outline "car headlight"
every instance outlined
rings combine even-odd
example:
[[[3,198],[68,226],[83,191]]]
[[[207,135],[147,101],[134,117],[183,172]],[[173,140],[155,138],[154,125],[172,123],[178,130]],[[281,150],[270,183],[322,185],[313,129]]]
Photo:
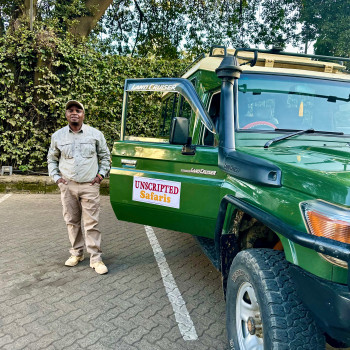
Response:
[[[313,201],[302,202],[300,206],[309,233],[316,236],[328,238],[337,241],[350,244],[350,210],[345,208],[340,207],[318,200],[311,200]],[[342,267],[347,268],[347,263],[341,260],[324,254],[320,254],[323,258],[332,263]]]

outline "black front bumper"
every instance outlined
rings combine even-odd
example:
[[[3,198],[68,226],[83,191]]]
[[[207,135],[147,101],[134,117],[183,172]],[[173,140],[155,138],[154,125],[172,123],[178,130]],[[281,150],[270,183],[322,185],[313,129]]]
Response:
[[[348,286],[336,283],[322,279],[311,274],[296,266],[293,266],[292,273],[299,296],[302,300],[307,308],[311,311],[315,320],[320,328],[332,338],[350,347],[350,292]]]

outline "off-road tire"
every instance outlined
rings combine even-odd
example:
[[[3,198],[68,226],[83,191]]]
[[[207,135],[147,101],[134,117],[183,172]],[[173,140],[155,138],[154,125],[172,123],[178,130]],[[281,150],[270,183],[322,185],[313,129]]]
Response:
[[[289,273],[290,265],[285,259],[283,252],[266,249],[251,249],[240,252],[234,259],[230,269],[227,286],[226,311],[226,322],[229,346],[229,350],[244,350],[239,346],[236,321],[236,301],[240,288],[248,283],[253,287],[260,312],[262,327],[263,349],[268,350],[295,350],[299,349],[316,350],[325,350],[325,337],[316,325],[309,312],[302,303],[295,290],[293,281]]]

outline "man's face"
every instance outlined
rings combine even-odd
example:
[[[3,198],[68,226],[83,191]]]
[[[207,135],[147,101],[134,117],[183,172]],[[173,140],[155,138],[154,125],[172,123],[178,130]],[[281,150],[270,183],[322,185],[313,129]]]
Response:
[[[81,126],[83,123],[84,117],[85,117],[83,109],[80,108],[80,107],[73,105],[66,110],[66,117],[70,125],[79,126]]]

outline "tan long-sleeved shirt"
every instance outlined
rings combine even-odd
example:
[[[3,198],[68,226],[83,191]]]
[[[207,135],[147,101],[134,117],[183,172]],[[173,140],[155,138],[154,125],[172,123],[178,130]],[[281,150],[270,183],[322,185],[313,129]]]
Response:
[[[51,142],[47,158],[49,174],[55,182],[62,177],[81,183],[86,182],[91,182],[98,173],[105,177],[110,168],[110,153],[107,146],[106,141],[102,133],[98,130],[85,124],[83,124],[79,132],[73,132],[68,125],[57,131],[52,135]]]

